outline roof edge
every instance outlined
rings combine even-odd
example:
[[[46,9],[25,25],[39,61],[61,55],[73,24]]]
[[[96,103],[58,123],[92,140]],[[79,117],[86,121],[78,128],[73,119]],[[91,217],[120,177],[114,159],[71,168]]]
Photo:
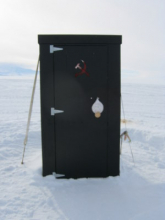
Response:
[[[38,35],[38,43],[41,44],[95,44],[99,43],[112,44],[121,44],[122,42],[122,35],[62,35],[58,34],[60,35]]]

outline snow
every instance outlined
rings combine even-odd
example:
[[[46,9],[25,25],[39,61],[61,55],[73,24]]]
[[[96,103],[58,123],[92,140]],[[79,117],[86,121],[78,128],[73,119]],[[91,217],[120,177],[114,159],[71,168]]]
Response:
[[[131,139],[131,146],[127,141],[123,143],[123,148],[121,158],[121,175],[117,177],[80,179],[74,180],[57,179],[52,175],[46,177],[42,177],[41,145],[40,122],[40,108],[39,79],[37,82],[35,97],[28,141],[25,154],[24,165],[21,165],[21,161],[23,149],[23,144],[33,83],[33,78],[29,77],[1,77],[0,78],[0,165],[0,220],[53,220],[107,220],[111,219],[124,220],[161,220],[165,219],[165,131],[165,86],[155,85],[122,84],[122,96],[127,123],[127,127],[128,133]],[[121,123],[121,134],[125,129],[125,124]],[[130,146],[134,156],[135,164],[133,163]]]

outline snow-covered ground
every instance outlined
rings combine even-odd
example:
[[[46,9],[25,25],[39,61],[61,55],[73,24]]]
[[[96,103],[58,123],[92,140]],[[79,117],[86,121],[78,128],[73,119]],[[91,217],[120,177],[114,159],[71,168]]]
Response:
[[[117,177],[83,179],[73,180],[55,179],[53,175],[42,177],[40,118],[39,79],[37,83],[28,143],[26,148],[25,159],[25,164],[21,166],[21,161],[23,149],[23,142],[25,133],[30,100],[33,83],[33,78],[19,77],[0,77],[0,220],[96,220],[165,220],[165,86],[122,84],[122,95],[127,122],[127,130],[132,140],[131,145],[135,161],[134,165],[131,154],[129,142],[123,142],[123,149],[121,157],[121,175]],[[121,132],[125,131],[125,124],[121,124]]]

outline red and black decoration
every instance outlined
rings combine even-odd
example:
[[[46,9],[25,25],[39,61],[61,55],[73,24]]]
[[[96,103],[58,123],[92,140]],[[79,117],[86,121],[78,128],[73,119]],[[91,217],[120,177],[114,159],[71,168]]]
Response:
[[[80,65],[80,63],[78,63],[75,67],[75,69],[79,69],[82,71],[80,72],[75,74],[75,78],[76,77],[80,75],[85,74],[89,77],[89,74],[86,70],[86,65],[85,61],[81,60],[84,65],[83,69]]]

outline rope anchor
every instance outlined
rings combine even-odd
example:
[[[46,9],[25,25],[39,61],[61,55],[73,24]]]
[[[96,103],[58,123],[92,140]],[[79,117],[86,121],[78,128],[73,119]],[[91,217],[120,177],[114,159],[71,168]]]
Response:
[[[121,142],[120,155],[122,152],[122,140],[124,136],[124,141],[128,139],[128,140],[130,144],[131,140],[129,136],[127,131],[124,131],[120,136]]]
[[[120,155],[122,152],[122,139],[124,136],[124,141],[128,139],[129,144],[132,156],[132,157],[134,164],[135,164],[132,150],[130,144],[131,140],[129,136],[127,131],[124,131],[120,136],[121,142]]]
[[[120,136],[121,141],[120,154],[122,153],[122,137],[124,137],[124,140],[128,139],[128,141],[131,153],[133,162],[135,166],[135,163],[133,154],[130,142],[131,142],[131,140],[128,134],[127,130],[123,132]],[[121,103],[123,110],[124,119],[125,123],[125,129],[127,129],[126,124],[125,115],[123,102],[122,97],[121,95]]]
[[[128,139],[130,143],[131,141],[131,140],[129,136],[127,131],[124,131],[120,136],[121,139],[124,135],[124,140]]]

